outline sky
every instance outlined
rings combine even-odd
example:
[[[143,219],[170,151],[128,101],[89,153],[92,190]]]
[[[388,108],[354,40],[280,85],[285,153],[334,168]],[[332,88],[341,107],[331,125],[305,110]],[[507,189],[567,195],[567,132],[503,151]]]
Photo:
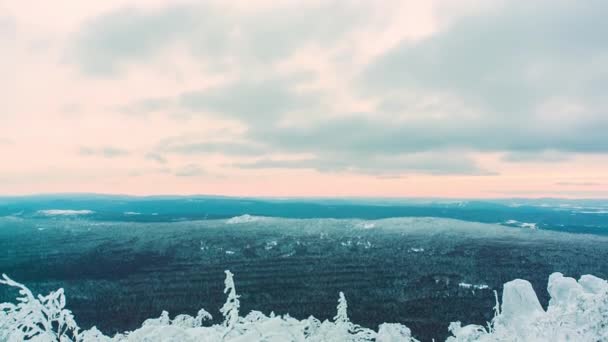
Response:
[[[568,1],[562,0],[470,0],[298,1],[276,0],[218,1],[137,0],[67,1],[0,0],[0,195],[75,192],[135,194],[210,194],[240,196],[334,196],[495,198],[502,197],[551,197],[608,198],[608,39],[608,2],[601,0]]]

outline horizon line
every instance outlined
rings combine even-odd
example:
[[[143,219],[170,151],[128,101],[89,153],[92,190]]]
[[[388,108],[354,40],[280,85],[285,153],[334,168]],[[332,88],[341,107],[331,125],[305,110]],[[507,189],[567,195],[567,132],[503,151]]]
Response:
[[[370,196],[348,195],[339,195],[333,196],[321,195],[315,196],[309,195],[281,196],[277,195],[273,196],[269,195],[233,195],[211,194],[196,193],[192,194],[173,194],[169,193],[149,194],[102,193],[100,192],[42,192],[40,193],[14,194],[0,194],[0,198],[16,198],[66,196],[93,196],[143,198],[166,197],[178,197],[182,198],[205,197],[228,198],[241,199],[245,198],[254,199],[344,199],[381,200],[448,200],[487,201],[520,200],[576,200],[581,201],[585,200],[594,201],[608,201],[608,197],[573,197],[559,196],[555,197],[549,196],[533,196],[527,197],[517,196],[513,197],[509,196],[501,197],[478,197],[422,196]]]

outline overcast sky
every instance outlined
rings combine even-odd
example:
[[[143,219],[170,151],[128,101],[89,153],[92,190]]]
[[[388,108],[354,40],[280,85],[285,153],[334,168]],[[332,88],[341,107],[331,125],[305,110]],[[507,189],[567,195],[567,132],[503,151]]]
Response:
[[[257,196],[397,196],[482,197],[608,197],[608,2],[603,0],[562,1],[550,0],[304,1],[208,1],[142,0],[66,1],[0,0],[0,195],[54,192],[88,192],[138,194],[211,194]]]

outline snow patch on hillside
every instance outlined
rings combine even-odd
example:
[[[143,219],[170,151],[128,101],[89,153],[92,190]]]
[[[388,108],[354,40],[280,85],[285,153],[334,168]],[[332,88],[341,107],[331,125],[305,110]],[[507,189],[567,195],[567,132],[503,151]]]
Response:
[[[363,222],[359,224],[358,227],[364,229],[371,229],[376,228],[376,223],[370,222]]]
[[[535,230],[539,228],[538,227],[536,223],[521,222],[516,220],[509,220],[503,223],[506,225],[514,226],[518,227],[531,229]]]
[[[227,220],[226,219],[226,224],[238,224],[254,222],[261,220],[263,217],[248,215],[250,214],[244,214],[244,215],[233,217]]]
[[[478,290],[482,290],[489,289],[489,286],[485,284],[474,284],[462,282],[457,285],[460,287],[466,289]]]
[[[66,216],[87,215],[94,214],[95,212],[91,210],[79,210],[59,209],[49,209],[45,210],[40,210],[36,212],[40,215],[49,216]]]

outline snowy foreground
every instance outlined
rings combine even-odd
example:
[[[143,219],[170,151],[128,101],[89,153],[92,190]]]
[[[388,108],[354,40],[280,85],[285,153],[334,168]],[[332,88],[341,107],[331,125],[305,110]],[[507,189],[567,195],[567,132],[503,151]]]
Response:
[[[15,303],[0,303],[0,341],[181,341],[269,341],[416,341],[407,327],[397,323],[383,323],[376,332],[350,322],[347,313],[347,303],[343,293],[339,294],[336,317],[331,321],[320,321],[312,316],[301,321],[286,315],[277,317],[273,312],[268,316],[255,310],[242,317],[239,312],[239,297],[236,293],[232,272],[226,271],[225,290],[228,298],[220,311],[224,319],[222,324],[207,324],[213,316],[202,308],[196,316],[178,315],[171,319],[167,312],[162,312],[161,317],[146,320],[139,329],[110,337],[104,335],[94,327],[89,330],[80,330],[70,311],[66,309],[64,291],[60,289],[45,296],[34,296],[29,289],[4,275],[1,284],[18,288],[20,295]],[[452,334],[447,340],[451,342],[482,341],[608,341],[608,282],[590,275],[584,275],[578,281],[556,272],[549,277],[548,290],[551,297],[547,311],[542,308],[530,283],[520,279],[505,283],[501,305],[497,300],[494,319],[485,326],[472,325],[462,326],[460,322],[453,322],[447,327]]]

